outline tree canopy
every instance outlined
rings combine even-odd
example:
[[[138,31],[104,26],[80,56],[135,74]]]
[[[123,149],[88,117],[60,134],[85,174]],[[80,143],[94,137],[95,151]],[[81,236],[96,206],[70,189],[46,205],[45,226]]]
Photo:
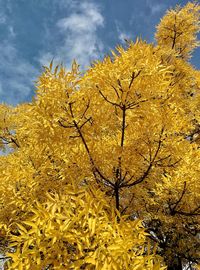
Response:
[[[39,269],[116,269],[181,270],[185,266],[198,269],[199,255],[199,246],[200,185],[199,181],[200,165],[199,137],[200,113],[200,71],[195,69],[189,61],[193,50],[199,45],[197,34],[200,30],[200,6],[196,3],[188,3],[184,8],[178,7],[167,12],[158,25],[155,37],[157,44],[150,44],[140,39],[128,42],[125,47],[119,46],[101,61],[96,61],[84,72],[80,72],[78,64],[74,61],[70,72],[63,65],[55,66],[52,61],[38,79],[36,86],[36,94],[32,102],[24,103],[14,107],[3,104],[0,107],[0,145],[5,154],[0,156],[1,180],[0,191],[0,235],[1,251],[7,259],[5,267],[9,269]]]

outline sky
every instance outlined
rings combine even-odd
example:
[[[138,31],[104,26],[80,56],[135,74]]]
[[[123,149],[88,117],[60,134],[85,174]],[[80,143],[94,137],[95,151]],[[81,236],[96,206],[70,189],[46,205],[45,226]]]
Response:
[[[93,61],[101,59],[119,44],[123,45],[125,43],[124,39],[128,39],[135,40],[138,36],[149,42],[155,42],[154,37],[156,26],[165,13],[167,9],[174,7],[178,4],[183,6],[189,1],[163,0],[53,0],[0,0],[0,102],[15,105],[23,102],[27,102],[31,101],[35,90],[35,83],[42,70],[42,66],[47,65],[53,58],[55,63],[62,63],[69,69],[74,58],[80,65],[82,70],[86,69]],[[196,68],[200,69],[200,47],[195,52],[191,62]]]

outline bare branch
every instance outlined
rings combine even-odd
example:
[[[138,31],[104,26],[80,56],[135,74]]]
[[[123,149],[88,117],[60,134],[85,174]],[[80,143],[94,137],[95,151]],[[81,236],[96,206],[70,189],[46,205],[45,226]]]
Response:
[[[129,89],[130,89],[134,80],[134,79],[138,77],[142,70],[138,71],[138,72],[136,75],[135,72],[132,73],[131,80],[129,84]]]
[[[138,153],[145,161],[149,163],[149,160],[142,154],[138,152]]]
[[[114,90],[118,98],[120,99],[117,89],[112,85],[111,86]]]
[[[177,214],[185,216],[200,216],[200,212],[196,212],[199,210],[200,210],[200,206],[196,207],[193,211],[189,212],[180,211],[178,210],[174,210],[174,211],[173,215]]]
[[[153,164],[151,163],[150,163],[147,169],[143,174],[143,175],[136,180],[132,183],[129,182],[131,181],[133,177],[130,178],[126,183],[121,186],[124,187],[131,187],[140,183],[144,181],[144,180],[148,175],[151,169]]]
[[[80,130],[86,123],[91,121],[92,117],[88,117],[90,118],[86,119],[86,121],[82,123],[80,127],[79,126]]]
[[[84,118],[86,113],[89,108],[90,102],[90,100],[88,100],[88,102],[84,111],[81,117],[82,120],[83,116]]]
[[[15,144],[18,148],[20,147],[19,143],[18,143],[16,138],[15,140],[12,136],[11,141],[11,142]]]
[[[132,108],[136,107],[141,103],[148,101],[148,99],[146,99],[136,102],[135,101],[128,104],[127,104],[126,108],[129,109],[134,109]]]
[[[128,205],[125,207],[124,208],[121,212],[121,214],[125,214],[126,210],[130,207],[133,200],[135,196],[134,197],[134,193],[131,197],[131,199],[129,201]]]
[[[121,108],[121,105],[111,101],[105,96],[99,88],[100,87],[96,86],[98,89],[100,94],[104,99],[106,101],[112,105],[116,106]]]
[[[157,164],[159,162],[163,161],[171,157],[171,154],[170,154],[165,157],[159,159],[154,162]]]
[[[164,126],[161,130],[158,143],[158,146],[154,155],[154,156],[149,164],[149,165],[146,170],[141,177],[140,177],[136,180],[134,182],[130,183],[133,178],[133,176],[131,176],[128,180],[121,184],[121,187],[131,187],[140,183],[144,181],[144,179],[148,176],[151,169],[160,150],[162,142],[162,138],[164,130]]]
[[[134,80],[135,76],[135,72],[133,72],[131,78],[131,80],[129,84],[129,89],[130,89]]]
[[[73,119],[74,117],[73,110],[72,109],[72,105],[76,102],[70,102],[69,105],[70,113],[72,117]]]
[[[119,86],[119,90],[122,92],[124,92],[121,84],[121,81],[118,79],[117,81]]]
[[[58,122],[60,125],[61,126],[65,128],[74,128],[74,125],[67,125],[63,124],[59,119]]]
[[[186,191],[186,180],[184,183],[184,186],[180,197],[177,201],[177,202],[169,204],[170,212],[173,216],[174,215],[176,211],[177,206],[178,206],[182,199]],[[172,208],[171,205],[174,205]]]

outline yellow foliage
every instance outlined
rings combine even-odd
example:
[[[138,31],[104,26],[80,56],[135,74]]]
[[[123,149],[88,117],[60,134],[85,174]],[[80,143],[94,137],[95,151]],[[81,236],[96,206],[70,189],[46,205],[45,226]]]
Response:
[[[160,23],[157,28],[156,38],[159,46],[164,47],[168,50],[174,50],[178,57],[180,57],[184,59],[188,59],[191,55],[191,53],[195,48],[199,46],[199,42],[197,39],[197,34],[200,30],[199,19],[200,21],[200,7],[197,3],[193,3],[189,2],[186,6],[182,8],[178,6],[174,9],[168,11],[164,17],[162,18]]]
[[[128,48],[119,47],[102,61],[95,62],[83,75],[79,70],[79,65],[75,61],[70,72],[61,65],[54,68],[52,61],[38,79],[36,95],[32,102],[18,105],[15,109],[5,105],[0,105],[0,146],[6,153],[0,157],[0,193],[0,239],[3,247],[2,252],[11,257],[7,264],[8,269],[63,269],[155,269],[165,269],[164,264],[176,266],[179,260],[184,266],[189,262],[194,263],[198,260],[200,199],[199,172],[200,174],[199,129],[200,73],[187,61],[192,51],[198,44],[196,35],[199,30],[199,5],[189,3],[184,7],[168,11],[158,26],[156,36],[158,45],[150,44],[139,39],[129,44]]]
[[[12,264],[8,263],[9,269],[44,269],[49,266],[53,269],[82,269],[82,267],[89,269],[166,269],[161,264],[159,257],[144,252],[145,246],[147,247],[145,230],[142,226],[141,221],[137,220],[127,222],[126,217],[120,217],[120,222],[118,222],[114,211],[106,201],[103,193],[97,190],[84,187],[75,191],[72,186],[67,186],[58,193],[50,192],[46,194],[47,200],[43,203],[35,201],[29,209],[28,218],[24,221],[14,222],[7,227],[7,235],[8,239],[12,240],[11,249],[7,256],[12,257]]]

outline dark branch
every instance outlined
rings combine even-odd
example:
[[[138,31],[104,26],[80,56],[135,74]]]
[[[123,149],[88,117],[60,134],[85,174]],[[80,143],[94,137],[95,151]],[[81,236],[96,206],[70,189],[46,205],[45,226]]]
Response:
[[[196,207],[193,211],[189,212],[187,212],[176,210],[174,211],[174,215],[177,214],[185,216],[200,216],[200,212],[196,212],[199,210],[200,210],[200,206]]]
[[[100,94],[104,99],[106,101],[112,105],[119,107],[121,107],[120,104],[118,104],[109,100],[102,92],[97,85],[96,86],[98,89]]]
[[[177,201],[177,202],[170,205],[169,204],[171,214],[173,215],[176,211],[177,206],[178,206],[182,199],[186,191],[186,182],[184,182],[184,185],[183,190],[180,197]],[[174,205],[172,208],[171,205]]]
[[[143,100],[136,102],[135,101],[128,104],[127,104],[126,108],[129,109],[134,109],[132,108],[136,107],[141,103],[148,101],[148,99],[144,99],[146,100]]]
[[[131,80],[129,84],[129,89],[130,89],[135,78],[137,78],[141,72],[141,70],[137,72],[139,73],[135,74],[135,72],[132,73]]]
[[[84,118],[87,111],[89,108],[90,104],[90,100],[89,100],[83,113],[81,117],[82,120],[83,116]]]
[[[120,99],[117,89],[112,85],[111,85],[115,92],[118,98]]]
[[[134,182],[130,183],[133,178],[133,176],[131,176],[128,180],[121,184],[121,187],[131,187],[140,183],[144,181],[144,179],[148,176],[151,169],[160,150],[162,142],[162,138],[164,130],[164,126],[161,130],[160,136],[159,137],[158,146],[154,155],[151,161],[150,162],[148,167],[141,177],[140,177],[136,180]]]

